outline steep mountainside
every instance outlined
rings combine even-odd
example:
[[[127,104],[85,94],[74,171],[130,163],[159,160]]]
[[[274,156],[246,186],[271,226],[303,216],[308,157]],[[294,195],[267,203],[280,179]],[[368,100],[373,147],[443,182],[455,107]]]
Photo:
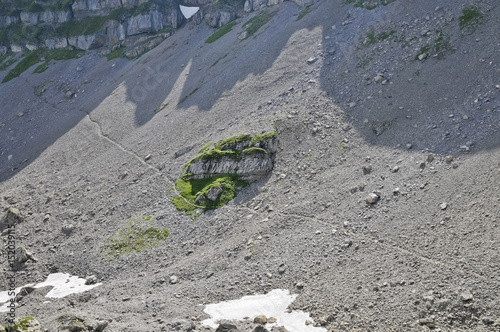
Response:
[[[298,331],[392,331],[496,331],[500,329],[500,204],[498,196],[500,185],[500,3],[486,0],[317,0],[311,4],[249,0],[241,3],[242,13],[219,31],[194,18],[149,52],[136,59],[116,58],[109,60],[92,49],[78,58],[50,62],[41,73],[34,66],[0,86],[0,231],[4,246],[13,240],[18,249],[16,265],[11,268],[6,249],[0,255],[2,275],[13,276],[16,287],[40,283],[57,271],[84,278],[95,288],[61,298],[47,297],[50,287],[26,287],[15,300],[17,317],[34,316],[46,330],[117,331],[215,331],[202,321],[210,317],[204,310],[209,304],[282,289],[298,295],[288,309],[310,312],[312,320]],[[171,202],[200,205],[217,198],[224,185],[193,182],[175,186],[181,177],[203,181],[205,176],[223,176],[219,168],[237,173],[243,153],[258,153],[267,164],[258,181],[234,188],[238,195],[225,206],[188,215]],[[286,331],[281,327],[254,323],[254,313],[234,323],[234,331]],[[266,149],[251,140],[273,132],[273,149]],[[0,79],[4,79],[16,65],[3,57]],[[224,151],[225,143],[239,140],[248,142]],[[0,292],[9,288],[10,278],[0,281]],[[176,3],[216,6],[196,0]],[[15,234],[6,228],[14,222]]]

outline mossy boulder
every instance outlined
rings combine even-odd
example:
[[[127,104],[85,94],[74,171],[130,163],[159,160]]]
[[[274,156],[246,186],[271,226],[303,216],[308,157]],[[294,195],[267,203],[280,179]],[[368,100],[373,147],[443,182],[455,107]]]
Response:
[[[213,177],[225,174],[234,174],[241,178],[242,180],[252,182],[259,180],[271,172],[274,164],[274,156],[277,150],[277,136],[275,132],[263,134],[253,136],[247,135],[242,135],[223,140],[215,144],[213,148],[200,154],[189,162],[185,167],[183,176],[189,179],[200,179]]]
[[[196,216],[205,211],[219,208],[225,205],[235,197],[240,190],[251,182],[258,181],[271,172],[274,164],[274,157],[277,150],[277,136],[276,132],[252,136],[246,134],[229,138],[218,142],[210,149],[210,144],[205,145],[200,151],[198,155],[185,165],[180,179],[176,182],[174,189],[177,195],[170,200],[176,206],[178,210],[186,212],[186,214]]]

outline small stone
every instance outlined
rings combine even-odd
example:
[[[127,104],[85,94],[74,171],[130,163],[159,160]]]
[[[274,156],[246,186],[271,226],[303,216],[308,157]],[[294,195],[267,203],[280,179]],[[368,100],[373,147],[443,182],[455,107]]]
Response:
[[[267,320],[267,321],[269,324],[273,324],[277,322],[277,319],[274,317],[269,317]]]
[[[418,320],[418,324],[420,325],[424,325],[430,328],[434,328],[435,326],[434,318],[432,317],[428,318],[423,318]]]
[[[71,99],[74,95],[75,94],[71,91],[67,91],[65,94],[65,96],[67,99]]]
[[[435,158],[433,154],[429,154],[427,158],[427,162],[431,162],[434,161]]]
[[[89,285],[96,284],[97,282],[97,277],[95,275],[91,275],[91,276],[86,277],[85,285]]]
[[[24,115],[24,113],[22,112],[20,112],[16,115],[19,117],[25,116]]]
[[[239,331],[236,325],[229,323],[222,323],[217,327],[216,332],[237,332]]]
[[[393,194],[396,195],[400,194],[400,189],[401,188],[397,187],[393,189]]]
[[[350,108],[352,108],[358,105],[357,104],[356,102],[351,102],[349,105]]]
[[[285,264],[281,264],[278,269],[278,273],[281,274],[285,273],[287,266]]]
[[[334,55],[335,54],[335,50],[331,49],[328,51],[329,56],[330,55]]]
[[[310,57],[307,61],[308,64],[312,64],[316,62],[318,59],[317,57]]]
[[[379,75],[375,76],[373,80],[374,80],[375,83],[382,83],[383,79],[384,80],[383,76]]]
[[[300,289],[304,288],[305,287],[305,283],[301,281],[297,282],[295,286]]]
[[[493,318],[488,316],[486,316],[482,318],[482,322],[486,325],[491,325],[495,322]]]
[[[392,172],[395,173],[399,171],[399,166],[395,166],[392,168]]]
[[[464,291],[466,292],[462,292],[460,295],[461,300],[464,302],[472,301],[473,299],[473,294],[469,291]]]
[[[173,284],[177,284],[179,280],[177,276],[173,275],[171,276],[170,277],[170,283]]]
[[[263,325],[267,323],[267,317],[264,315],[259,315],[254,318],[254,323],[261,324]]]
[[[374,204],[378,202],[379,198],[379,196],[378,195],[374,193],[370,193],[365,199],[366,203],[370,204]]]
[[[420,54],[418,57],[418,60],[422,61],[427,58],[427,53],[422,53],[424,54]]]
[[[446,210],[448,206],[449,205],[445,202],[444,202],[440,204],[440,209],[442,210]]]
[[[63,233],[68,235],[72,233],[74,229],[74,225],[72,224],[64,224],[62,227],[62,231]]]
[[[18,209],[14,207],[10,207],[7,211],[7,212],[2,222],[3,223],[7,225],[15,225],[20,223],[24,221],[24,217],[22,213]]]
[[[46,222],[50,220],[51,215],[47,213],[48,214],[45,214],[43,221]]]
[[[363,173],[363,174],[367,175],[365,174],[368,174],[372,172],[372,166],[370,165],[366,165],[362,167]]]
[[[149,154],[144,158],[145,161],[149,161],[147,160],[151,159],[152,155],[150,154]]]
[[[250,253],[247,253],[244,257],[244,259],[248,261],[249,260],[251,259],[252,255],[252,253],[248,252]]]
[[[82,72],[83,70],[83,68],[79,66],[76,68],[77,73],[78,72]]]
[[[412,149],[413,145],[411,144],[406,144],[406,148],[409,150]]]
[[[453,160],[453,156],[449,155],[445,157],[445,161],[448,163],[451,163]]]

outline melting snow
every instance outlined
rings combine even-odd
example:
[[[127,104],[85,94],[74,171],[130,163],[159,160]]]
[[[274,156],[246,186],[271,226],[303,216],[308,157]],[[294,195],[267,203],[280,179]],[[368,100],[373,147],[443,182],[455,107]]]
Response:
[[[197,11],[198,13],[199,7],[192,7],[180,6],[181,11],[186,19],[188,19],[193,16]]]
[[[49,298],[61,298],[74,293],[80,293],[101,285],[101,283],[98,283],[90,285],[85,285],[85,279],[65,273],[57,273],[53,274],[50,274],[44,282],[36,284],[28,284],[15,289],[16,295],[21,289],[21,288],[30,286],[36,288],[40,288],[50,286],[54,287],[45,296]],[[8,312],[7,302],[12,298],[8,295],[8,291],[0,292],[0,304],[4,304],[0,308],[0,312]]]
[[[323,328],[305,324],[306,320],[313,321],[308,313],[299,310],[287,312],[287,308],[295,299],[299,295],[295,294],[289,294],[288,290],[275,289],[264,295],[259,295],[245,296],[238,300],[232,300],[214,304],[208,304],[204,310],[212,318],[202,321],[203,325],[209,326],[215,329],[218,326],[217,321],[224,320],[242,320],[247,317],[252,320],[259,315],[263,315],[276,318],[277,322],[273,324],[266,324],[266,328],[269,329],[273,326],[284,326],[289,332],[314,332],[327,331]]]

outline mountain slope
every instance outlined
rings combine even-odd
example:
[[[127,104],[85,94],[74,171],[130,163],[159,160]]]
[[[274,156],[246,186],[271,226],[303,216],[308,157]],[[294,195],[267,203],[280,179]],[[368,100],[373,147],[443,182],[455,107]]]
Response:
[[[478,1],[433,1],[395,1],[388,4],[317,0],[307,11],[289,2],[266,8],[273,18],[245,41],[238,38],[253,15],[239,19],[230,32],[211,44],[204,42],[214,31],[205,25],[188,25],[138,60],[104,59],[94,54],[54,64],[43,74],[27,72],[0,87],[1,117],[0,137],[1,207],[15,206],[25,213],[25,221],[17,226],[17,243],[30,249],[39,260],[15,275],[17,285],[42,281],[49,272],[66,272],[83,277],[94,274],[103,285],[84,293],[44,303],[43,289],[22,298],[17,316],[35,316],[48,330],[56,330],[58,317],[65,311],[110,322],[104,331],[135,331],[188,330],[191,323],[200,331],[204,305],[281,288],[300,294],[291,307],[310,312],[316,322],[331,331],[346,330],[407,331],[413,329],[495,330],[499,325],[498,198],[498,137],[499,5]],[[205,144],[244,133],[253,134],[276,129],[280,143],[272,175],[244,190],[228,205],[193,220],[174,209],[166,192],[182,172],[182,168]],[[155,227],[165,227],[171,235],[161,245],[109,261],[99,251],[124,227],[129,219],[151,214]],[[482,18],[463,27],[461,17],[474,7]],[[371,192],[379,197],[375,205],[364,201]]]

